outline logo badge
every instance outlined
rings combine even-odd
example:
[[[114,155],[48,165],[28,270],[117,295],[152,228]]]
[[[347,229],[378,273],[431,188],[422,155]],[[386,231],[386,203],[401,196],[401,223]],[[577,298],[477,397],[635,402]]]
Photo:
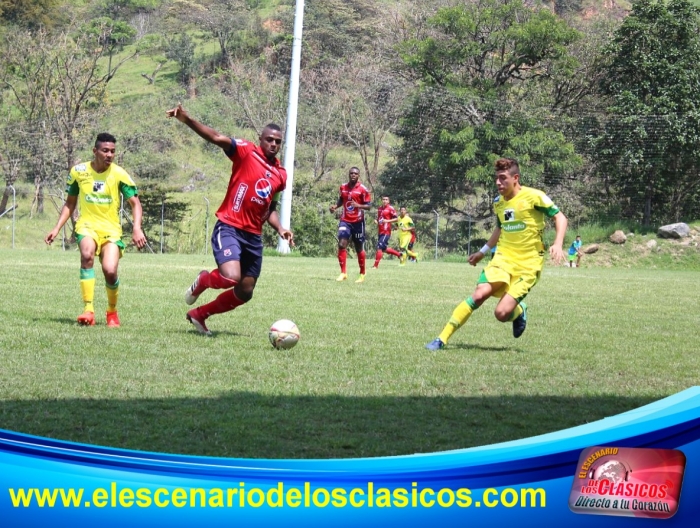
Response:
[[[94,181],[93,184],[93,192],[98,193],[103,192],[103,191],[105,187],[105,182],[101,181]]]
[[[257,195],[261,198],[265,199],[269,197],[272,191],[272,187],[270,182],[265,179],[259,179],[255,185],[255,191]]]
[[[669,518],[675,514],[678,508],[682,483],[686,462],[685,454],[679,450],[612,447],[592,447],[582,451],[569,498],[569,508],[576,513],[663,519]]]
[[[508,222],[511,221],[515,220],[515,213],[514,209],[505,209],[504,212],[504,221]]]
[[[233,204],[233,208],[232,208],[234,212],[238,212],[240,210],[242,202],[248,188],[247,184],[241,183],[238,188],[236,192]]]

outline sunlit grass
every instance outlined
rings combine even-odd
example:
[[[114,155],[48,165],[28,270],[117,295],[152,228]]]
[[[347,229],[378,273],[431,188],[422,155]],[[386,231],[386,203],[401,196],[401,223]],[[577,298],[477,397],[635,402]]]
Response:
[[[212,339],[197,335],[185,320],[184,290],[199,270],[212,267],[211,255],[173,255],[127,254],[121,263],[120,330],[104,327],[105,294],[99,272],[96,300],[98,326],[82,329],[73,321],[82,308],[78,286],[79,254],[55,250],[34,251],[1,249],[0,270],[4,301],[0,305],[0,424],[2,428],[82,442],[146,450],[248,457],[349,457],[391,455],[461,448],[520,438],[565,428],[628,410],[697,384],[697,297],[691,285],[698,283],[698,272],[549,268],[529,298],[530,320],[525,336],[514,341],[509,325],[498,323],[492,315],[493,302],[480,309],[440,354],[426,351],[422,346],[439,332],[455,305],[471,291],[480,270],[461,263],[424,262],[399,268],[395,260],[387,260],[360,285],[354,284],[357,263],[350,261],[350,281],[336,284],[337,262],[333,259],[267,257],[254,300],[237,311],[211,318]],[[296,321],[303,336],[298,346],[287,353],[273,350],[267,340],[267,327],[279,317]],[[211,300],[216,293],[206,291],[201,301]]]

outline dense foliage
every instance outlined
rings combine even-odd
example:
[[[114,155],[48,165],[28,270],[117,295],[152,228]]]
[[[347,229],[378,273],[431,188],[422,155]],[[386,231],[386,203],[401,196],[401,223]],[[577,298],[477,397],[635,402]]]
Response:
[[[648,225],[700,217],[700,50],[698,10],[687,0],[638,0],[628,13],[599,6],[582,17],[580,1],[542,3],[519,0],[411,0],[406,2],[358,0],[306,0],[292,222],[304,255],[332,254],[335,218],[326,212],[350,166],[358,165],[373,194],[390,193],[394,203],[408,205],[426,238],[438,227],[452,249],[464,249],[476,230],[489,228],[493,160],[503,155],[520,159],[525,184],[541,187],[551,193],[575,223],[623,218]],[[184,193],[221,193],[228,173],[211,149],[198,143],[189,131],[165,125],[162,110],[182,99],[199,119],[223,132],[253,139],[267,122],[285,123],[294,15],[294,0],[0,0],[0,108],[4,125],[0,135],[0,170],[6,186],[0,213],[6,208],[10,186],[24,182],[33,189],[32,211],[42,212],[44,195],[59,194],[66,168],[86,154],[95,131],[107,127],[122,138],[124,164],[154,193],[153,208],[164,201],[180,204],[170,217],[172,233],[185,215],[185,204],[200,201]]]

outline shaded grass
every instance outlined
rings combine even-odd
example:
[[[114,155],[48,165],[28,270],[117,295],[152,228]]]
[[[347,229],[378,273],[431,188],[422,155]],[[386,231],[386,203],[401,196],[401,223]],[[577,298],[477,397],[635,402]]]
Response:
[[[253,301],[235,312],[211,318],[212,339],[195,334],[184,319],[183,291],[198,271],[211,266],[210,255],[127,255],[121,264],[120,330],[104,328],[105,293],[99,276],[96,299],[99,326],[81,329],[73,321],[81,309],[78,287],[78,256],[75,252],[0,250],[0,274],[5,302],[0,305],[0,427],[49,437],[136,449],[221,456],[313,458],[375,456],[454,449],[532,436],[592,421],[643,405],[697,384],[697,297],[690,285],[698,283],[698,272],[549,268],[529,299],[530,321],[524,337],[514,341],[509,327],[492,318],[493,302],[479,310],[442,353],[429,353],[422,346],[438,333],[454,306],[470,292],[480,270],[463,264],[425,262],[399,269],[393,260],[370,272],[365,284],[335,283],[336,260],[268,257]],[[287,353],[273,350],[267,341],[267,327],[278,318],[291,318],[300,326],[302,341]],[[351,280],[356,274],[356,263],[350,262]],[[215,293],[206,291],[201,300],[211,300]]]

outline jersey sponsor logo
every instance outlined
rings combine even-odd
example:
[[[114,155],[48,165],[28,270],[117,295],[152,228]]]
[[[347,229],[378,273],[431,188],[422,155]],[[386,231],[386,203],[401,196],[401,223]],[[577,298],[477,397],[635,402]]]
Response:
[[[74,169],[77,172],[85,172],[87,169],[85,164],[79,164],[75,166]]]
[[[242,139],[235,139],[235,141],[236,145],[243,146],[247,145],[247,141],[246,141]]]
[[[236,212],[240,211],[241,206],[245,195],[248,188],[248,185],[244,183],[241,183],[238,188],[235,195],[233,206],[233,211]]]
[[[346,210],[350,212],[355,210],[355,207],[353,206],[351,201],[347,201],[345,205]]]
[[[105,186],[105,182],[101,181],[94,181],[93,184],[93,192],[96,193],[100,193],[104,191]]]
[[[88,203],[100,205],[111,204],[113,200],[112,201],[112,197],[93,194],[85,194],[85,201]]]
[[[513,209],[507,209],[505,210],[504,211],[504,221],[507,222],[515,220],[515,210]]]
[[[251,197],[251,201],[260,205],[265,205],[265,202],[259,198],[255,197],[257,196],[252,196],[254,197]]]
[[[259,179],[255,185],[255,191],[257,195],[261,198],[266,199],[271,195],[272,190],[272,186],[270,182],[265,179]]]
[[[512,222],[505,224],[502,225],[502,229],[507,232],[517,232],[522,231],[526,229],[526,225],[523,221],[519,221],[517,222]]]

